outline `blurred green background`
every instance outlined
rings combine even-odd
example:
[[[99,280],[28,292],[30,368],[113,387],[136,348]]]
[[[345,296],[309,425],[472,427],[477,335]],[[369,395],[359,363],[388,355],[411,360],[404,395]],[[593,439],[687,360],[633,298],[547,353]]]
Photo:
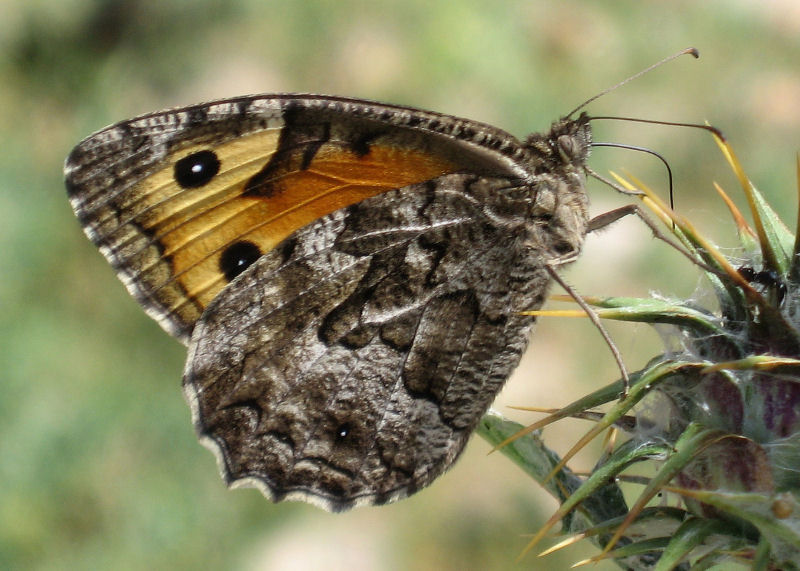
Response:
[[[419,106],[493,123],[519,136],[546,128],[549,122],[607,86],[686,46],[698,46],[702,59],[683,58],[591,104],[590,113],[716,124],[731,139],[751,177],[789,222],[795,218],[795,155],[800,146],[800,6],[792,0],[691,2],[486,0],[325,1],[197,0],[1,0],[0,5],[0,309],[0,569],[500,569],[509,568],[525,542],[556,506],[501,455],[486,456],[489,447],[476,438],[455,468],[423,492],[397,504],[332,515],[301,504],[268,504],[256,490],[227,491],[219,478],[213,456],[197,443],[179,386],[185,350],[144,315],[79,228],[66,199],[61,174],[63,158],[81,138],[111,122],[156,109],[253,92],[301,91],[341,94]],[[543,320],[522,365],[496,406],[521,421],[535,417],[508,410],[507,405],[559,406],[618,375],[598,333],[582,320]],[[565,275],[584,294],[693,294],[698,274],[670,250],[656,243],[638,221],[628,220],[589,239],[585,255]],[[598,121],[595,139],[648,146],[662,153],[674,168],[676,205],[724,246],[737,243],[711,182],[715,179],[736,196],[736,184],[709,136],[698,130]],[[654,159],[619,150],[597,149],[589,163],[598,171],[629,169],[658,188],[666,188],[665,171]],[[632,370],[640,366],[662,343],[647,327],[611,327]],[[559,569],[595,552],[579,546],[541,561],[530,555],[521,567]],[[564,423],[548,430],[547,439],[562,452],[587,425]],[[589,183],[594,214],[625,202],[603,184]]]

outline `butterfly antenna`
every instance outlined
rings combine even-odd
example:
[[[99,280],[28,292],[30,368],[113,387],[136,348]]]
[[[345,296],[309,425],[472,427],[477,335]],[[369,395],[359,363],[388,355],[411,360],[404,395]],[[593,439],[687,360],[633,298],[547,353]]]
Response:
[[[673,176],[671,168],[667,160],[660,154],[654,150],[643,147],[618,143],[610,143],[601,142],[597,143],[592,143],[592,147],[609,147],[625,149],[646,153],[656,157],[662,162],[666,169],[668,178],[669,200],[670,208],[674,210],[673,187]]]
[[[707,131],[724,141],[727,140],[721,130],[711,125],[705,124],[691,123],[677,122],[621,116],[593,116],[589,118],[591,121],[600,120],[614,120],[634,122],[650,124],[671,126],[695,128]]]
[[[582,103],[565,116],[570,117],[580,110],[599,98],[638,78],[654,69],[683,55],[690,54],[695,58],[699,58],[699,52],[696,48],[690,47],[668,57],[652,65],[629,77],[610,87],[605,89]]]
[[[704,130],[709,132],[722,141],[726,140],[722,132],[716,127],[706,124],[702,124],[654,120],[619,116],[599,116],[590,118],[591,121],[600,120],[616,120],[660,125],[695,128]],[[661,154],[648,148],[617,143],[593,142],[592,147],[613,147],[638,151],[647,153],[656,157],[663,163],[666,168],[668,177],[669,199],[670,208],[674,210],[673,176],[669,163]]]

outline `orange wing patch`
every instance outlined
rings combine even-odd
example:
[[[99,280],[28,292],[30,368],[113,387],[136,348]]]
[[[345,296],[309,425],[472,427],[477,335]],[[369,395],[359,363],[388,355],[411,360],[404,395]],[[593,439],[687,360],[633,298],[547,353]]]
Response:
[[[209,147],[184,148],[174,155],[168,166],[144,180],[138,190],[137,222],[160,247],[161,259],[151,261],[151,266],[141,269],[142,278],[155,289],[154,298],[162,288],[168,308],[186,323],[193,323],[228,281],[220,267],[220,257],[230,245],[244,240],[257,245],[261,253],[268,251],[301,227],[327,214],[383,192],[434,178],[455,170],[454,165],[445,159],[417,149],[397,147],[387,143],[371,144],[363,155],[335,141],[321,144],[306,167],[280,168],[259,183],[268,187],[265,192],[248,192],[248,184],[270,163],[278,149],[280,129],[270,129],[211,148],[219,159],[220,170],[213,180],[199,188],[176,189],[173,170],[176,161]],[[184,295],[166,294],[173,284],[177,284]],[[296,158],[309,149],[299,148],[288,151]],[[169,265],[165,283],[164,263]],[[291,160],[289,164],[300,164],[301,160]]]

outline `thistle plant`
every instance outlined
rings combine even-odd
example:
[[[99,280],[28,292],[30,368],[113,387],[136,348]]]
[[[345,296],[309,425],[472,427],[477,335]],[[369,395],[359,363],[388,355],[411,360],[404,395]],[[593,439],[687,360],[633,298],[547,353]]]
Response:
[[[618,380],[524,428],[493,413],[485,417],[478,432],[523,468],[560,501],[560,507],[528,544],[522,555],[534,548],[560,522],[568,538],[543,554],[587,537],[601,548],[600,554],[582,564],[610,557],[625,569],[706,569],[714,565],[737,563],[753,569],[800,569],[800,267],[800,244],[750,181],[728,143],[718,137],[717,142],[741,184],[754,222],[751,227],[723,189],[716,187],[736,223],[740,245],[735,257],[723,254],[688,221],[674,212],[642,184],[615,177],[623,187],[640,192],[643,205],[662,221],[687,256],[704,275],[717,303],[712,309],[698,302],[663,298],[584,298],[600,318],[653,324],[670,330],[670,346],[630,376],[629,386]],[[544,446],[538,429],[564,417],[591,419],[593,427],[561,458]],[[589,475],[579,476],[567,467],[574,454],[593,438],[606,433],[606,451]],[[627,482],[634,487],[634,500],[627,503],[619,484]]]

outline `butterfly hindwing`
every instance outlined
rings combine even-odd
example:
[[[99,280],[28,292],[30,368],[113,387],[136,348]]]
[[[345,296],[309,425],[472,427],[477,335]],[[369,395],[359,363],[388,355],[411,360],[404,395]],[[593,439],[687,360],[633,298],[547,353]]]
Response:
[[[191,342],[184,383],[198,428],[219,455],[227,480],[257,484],[272,498],[299,497],[338,511],[362,503],[381,503],[407,495],[430,482],[450,465],[520,357],[534,319],[518,313],[542,305],[548,280],[541,253],[526,248],[529,232],[522,214],[531,203],[510,196],[507,180],[453,175],[380,195],[317,220],[253,264],[213,301],[198,323]],[[514,219],[500,214],[516,205],[519,215]],[[392,222],[384,221],[386,211],[393,211]],[[485,200],[493,195],[500,208]]]

